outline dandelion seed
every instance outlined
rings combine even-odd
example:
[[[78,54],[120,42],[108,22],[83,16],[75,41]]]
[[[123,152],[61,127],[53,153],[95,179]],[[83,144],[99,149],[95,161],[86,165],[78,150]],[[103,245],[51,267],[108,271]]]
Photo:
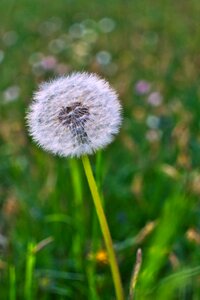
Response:
[[[29,131],[35,141],[46,150],[61,156],[79,156],[92,153],[98,149],[103,148],[113,140],[114,135],[118,132],[121,122],[121,107],[116,94],[114,90],[110,87],[108,83],[94,74],[82,73],[74,73],[70,75],[58,78],[52,81],[41,85],[38,92],[35,93],[33,102],[27,116]]]

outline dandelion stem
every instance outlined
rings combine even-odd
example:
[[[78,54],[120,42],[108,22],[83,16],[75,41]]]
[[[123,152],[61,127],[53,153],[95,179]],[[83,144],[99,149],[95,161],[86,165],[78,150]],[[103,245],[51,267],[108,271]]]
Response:
[[[93,199],[97,214],[102,232],[108,254],[113,279],[114,283],[117,300],[124,300],[124,294],[122,285],[118,266],[117,261],[114,250],[112,240],[107,222],[102,206],[101,201],[95,180],[93,174],[89,159],[87,155],[86,155],[82,157],[82,161],[90,189]]]

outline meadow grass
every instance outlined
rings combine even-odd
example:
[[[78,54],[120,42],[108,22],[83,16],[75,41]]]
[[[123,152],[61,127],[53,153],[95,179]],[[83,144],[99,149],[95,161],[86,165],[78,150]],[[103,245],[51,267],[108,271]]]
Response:
[[[0,95],[0,299],[42,299],[73,299],[106,300],[115,299],[114,290],[107,255],[81,162],[51,156],[36,147],[28,137],[24,118],[34,90],[41,81],[75,70],[97,72],[107,79],[119,93],[123,109],[124,120],[120,135],[106,150],[91,157],[92,164],[97,183],[103,197],[103,203],[114,244],[127,297],[137,249],[142,248],[143,260],[135,290],[135,299],[179,299],[184,300],[199,299],[200,223],[199,197],[200,193],[200,157],[199,118],[200,114],[199,65],[200,28],[199,23],[200,3],[196,0],[176,2],[170,1],[122,1],[118,0],[104,1],[49,1],[1,0],[0,5],[0,64],[1,70]],[[144,93],[136,86],[142,80],[149,84],[149,90]]]

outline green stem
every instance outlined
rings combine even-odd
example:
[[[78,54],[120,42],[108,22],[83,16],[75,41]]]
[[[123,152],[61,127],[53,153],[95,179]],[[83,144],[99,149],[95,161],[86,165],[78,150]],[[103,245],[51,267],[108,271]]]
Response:
[[[112,240],[107,222],[102,206],[101,201],[95,180],[93,174],[92,170],[88,156],[83,156],[82,159],[83,164],[86,175],[91,192],[96,210],[100,225],[104,239],[108,255],[111,268],[116,294],[117,300],[124,300],[124,294],[122,285],[118,266],[117,261],[114,250]]]
[[[87,270],[88,277],[89,289],[90,293],[89,296],[89,300],[100,300],[97,290],[97,281],[95,276],[96,272],[97,260],[93,259],[89,262],[88,267],[88,272]],[[99,237],[100,232],[99,229],[97,216],[95,210],[94,210],[92,214],[92,234],[91,247],[91,251],[92,253],[96,253],[99,248],[100,250],[101,244]],[[102,160],[102,151],[98,151],[97,156],[96,154],[95,173],[95,177],[97,185],[98,190],[101,190]],[[101,199],[102,207],[104,203],[103,198],[101,193]]]
[[[9,270],[10,280],[9,295],[9,299],[11,300],[15,300],[16,298],[16,277],[15,268],[14,266],[10,266]]]
[[[33,295],[33,276],[35,264],[36,256],[35,258],[35,253],[33,252],[34,248],[34,244],[33,243],[29,243],[28,245],[26,263],[25,280],[24,295],[26,300],[31,300],[34,298]]]
[[[75,220],[76,228],[76,233],[73,240],[73,244],[72,248],[73,250],[74,256],[77,266],[77,267],[80,271],[83,262],[82,259],[81,253],[82,253],[83,246],[82,242],[84,239],[85,234],[84,227],[85,229],[83,216],[84,216],[83,208],[84,208],[82,197],[81,174],[80,176],[80,174],[79,165],[77,159],[72,159],[70,160],[71,168],[71,173],[72,181],[74,196],[74,206],[75,216],[76,222]]]

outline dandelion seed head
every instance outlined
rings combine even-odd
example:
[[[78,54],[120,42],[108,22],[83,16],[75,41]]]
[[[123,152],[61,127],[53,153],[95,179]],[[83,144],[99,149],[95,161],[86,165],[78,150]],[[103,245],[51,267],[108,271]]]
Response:
[[[33,100],[27,115],[27,121],[30,134],[37,143],[46,150],[53,153],[62,156],[78,157],[85,154],[91,154],[97,150],[103,148],[113,140],[114,135],[118,133],[121,122],[121,107],[116,93],[105,80],[101,79],[96,74],[80,73],[73,73],[68,76],[63,76],[48,82],[42,84],[34,95]]]

